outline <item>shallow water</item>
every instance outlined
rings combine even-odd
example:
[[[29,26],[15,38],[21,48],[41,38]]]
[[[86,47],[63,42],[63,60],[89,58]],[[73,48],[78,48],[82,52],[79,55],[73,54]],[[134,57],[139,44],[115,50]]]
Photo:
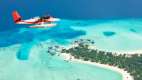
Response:
[[[55,56],[50,56],[47,52],[47,47],[53,45],[59,45],[66,46],[70,45],[72,41],[77,40],[75,39],[86,38],[91,39],[95,41],[95,46],[100,49],[110,51],[133,51],[142,49],[141,41],[142,41],[142,30],[141,24],[142,26],[142,20],[140,19],[131,19],[127,20],[85,20],[87,21],[79,20],[61,20],[56,27],[50,28],[35,29],[20,27],[22,28],[1,32],[0,33],[0,46],[0,80],[48,80],[78,80],[76,79],[85,80],[122,80],[122,76],[118,73],[113,71],[100,68],[99,68],[95,66],[83,64],[71,62],[69,63],[65,61],[61,57]],[[109,36],[104,34],[104,32],[109,32],[116,33],[112,35],[109,33]]]
[[[141,43],[142,37],[142,20],[140,19],[130,19],[126,20],[111,20],[104,22],[101,23],[101,22],[97,24],[96,22],[96,24],[88,25],[84,27],[80,26],[80,27],[73,26],[72,28],[74,28],[76,30],[82,30],[86,32],[86,35],[81,36],[80,38],[86,38],[93,39],[95,42],[95,46],[99,49],[107,51],[120,52],[127,52],[141,50],[142,48],[142,41]],[[113,35],[109,35],[109,36],[104,34],[104,32],[109,32],[113,33]],[[105,47],[104,45],[105,43]]]
[[[57,56],[52,56],[47,53],[46,47],[42,48],[39,46],[38,45],[34,46],[30,52],[30,55],[28,60],[20,60],[15,57],[16,53],[19,49],[20,45],[16,45],[18,46],[12,46],[5,50],[6,48],[1,49],[0,59],[0,80],[38,80],[95,80],[122,80],[122,78],[121,74],[118,73],[113,71],[97,67],[97,66],[90,65],[78,63],[76,62],[71,62],[63,61],[65,60],[61,57]]]

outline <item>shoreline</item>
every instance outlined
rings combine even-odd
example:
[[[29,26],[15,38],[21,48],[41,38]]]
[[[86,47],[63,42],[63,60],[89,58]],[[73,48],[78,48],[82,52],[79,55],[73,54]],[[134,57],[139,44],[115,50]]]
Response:
[[[89,48],[89,49],[93,49],[96,50],[96,49],[100,51],[109,52],[120,54],[126,54],[130,55],[137,54],[142,54],[142,50],[137,50],[125,51],[113,51],[100,49],[96,47],[93,46],[95,45],[91,45]]]
[[[115,54],[115,53],[118,54],[126,54],[130,55],[137,54],[142,54],[142,50],[137,50],[125,51],[113,51],[100,49],[98,48],[94,45],[89,45],[89,49],[97,50],[107,52],[111,52]],[[76,44],[72,44],[74,45],[70,45],[65,48],[68,49],[73,47],[77,47],[79,45]]]
[[[126,51],[114,51],[104,50],[98,49],[98,50],[106,52],[110,52],[120,54],[129,54],[127,55],[131,54],[129,55],[138,54],[142,54],[142,50],[138,50]]]
[[[107,69],[120,73],[122,76],[122,80],[134,80],[133,76],[129,75],[131,74],[129,73],[126,71],[124,71],[124,70],[117,67],[108,65],[106,64],[102,64],[94,62],[88,61],[84,61],[79,59],[75,59],[72,55],[64,53],[61,53],[60,56],[62,57],[67,61],[79,62],[80,63],[92,65],[96,66]]]

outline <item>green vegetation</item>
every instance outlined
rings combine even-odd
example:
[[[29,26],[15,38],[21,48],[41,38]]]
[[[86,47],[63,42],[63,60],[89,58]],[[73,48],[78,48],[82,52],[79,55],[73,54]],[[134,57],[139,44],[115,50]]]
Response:
[[[119,67],[120,68],[122,68],[130,73],[134,78],[134,80],[142,80],[142,54],[132,54],[134,55],[126,54],[116,54],[114,53],[101,51],[93,49],[89,49],[89,47],[90,45],[82,43],[78,43],[78,46],[68,49],[62,49],[62,53],[68,53],[75,57],[75,58],[80,59],[87,61],[90,60],[88,61],[96,62],[104,64],[107,64]]]

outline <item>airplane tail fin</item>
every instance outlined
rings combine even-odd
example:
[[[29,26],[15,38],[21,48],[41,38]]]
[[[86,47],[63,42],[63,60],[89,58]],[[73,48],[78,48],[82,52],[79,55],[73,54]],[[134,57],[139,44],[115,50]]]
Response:
[[[21,22],[21,17],[17,11],[13,11],[12,15],[15,23],[19,22],[20,20]]]

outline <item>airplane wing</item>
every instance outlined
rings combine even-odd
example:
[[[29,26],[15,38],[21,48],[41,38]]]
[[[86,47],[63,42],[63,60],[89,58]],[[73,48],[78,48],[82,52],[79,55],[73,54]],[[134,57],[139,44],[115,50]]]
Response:
[[[57,25],[56,23],[50,23],[46,24],[40,24],[29,26],[31,28],[44,28],[53,27]]]

